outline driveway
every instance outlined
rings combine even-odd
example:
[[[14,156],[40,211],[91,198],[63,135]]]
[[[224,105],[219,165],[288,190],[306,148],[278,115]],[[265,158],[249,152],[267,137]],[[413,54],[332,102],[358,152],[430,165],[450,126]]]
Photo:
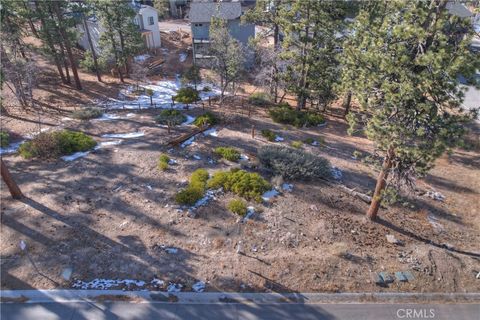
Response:
[[[182,31],[190,33],[191,30],[189,21],[182,19],[176,19],[174,20],[170,20],[160,21],[159,24],[160,31],[168,32],[172,31],[176,31],[179,29],[183,30]]]

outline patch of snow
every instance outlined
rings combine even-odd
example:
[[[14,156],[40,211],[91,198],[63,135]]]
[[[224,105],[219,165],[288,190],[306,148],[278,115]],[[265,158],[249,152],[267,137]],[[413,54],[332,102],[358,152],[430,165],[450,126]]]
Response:
[[[105,141],[100,143],[101,146],[104,146],[117,145],[121,144],[122,140],[115,140],[111,141]]]
[[[179,61],[181,62],[185,62],[187,58],[188,54],[183,52],[179,54]]]
[[[102,279],[95,278],[91,281],[87,282],[86,281],[76,280],[72,285],[73,288],[88,289],[92,289],[107,290],[113,287],[118,287],[122,285],[126,285],[128,287],[134,286],[139,287],[145,287],[145,281],[137,280],[126,279],[122,280]]]
[[[67,281],[69,281],[73,272],[73,269],[70,267],[66,267],[68,268],[63,269],[61,274],[62,278],[66,280]]]
[[[205,290],[206,286],[205,282],[201,281],[199,281],[193,285],[192,286],[192,290],[196,292],[203,292]]]
[[[427,217],[428,222],[432,225],[432,227],[438,231],[443,231],[444,229],[443,225],[439,222],[439,220],[434,214],[430,213],[429,213]]]
[[[167,247],[163,250],[169,254],[176,254],[178,253],[178,249],[173,247]]]
[[[324,122],[318,125],[316,126],[319,127],[323,127],[327,125],[327,122]]]
[[[138,63],[139,62],[143,62],[152,56],[148,54],[144,54],[142,55],[138,55],[134,57],[134,61]]]
[[[281,187],[283,191],[287,192],[291,192],[293,189],[293,184],[283,183]]]
[[[170,283],[168,287],[167,286],[167,291],[170,293],[176,293],[181,292],[181,290],[183,286],[180,284]]]
[[[429,197],[437,201],[439,201],[443,202],[446,198],[444,195],[438,192],[432,190],[425,193],[425,196]]]
[[[101,136],[104,138],[124,138],[122,139],[135,138],[140,137],[145,135],[145,133],[140,131],[138,132],[127,133],[111,134],[105,134]]]
[[[206,136],[210,135],[211,136],[218,137],[218,133],[216,129],[214,128],[210,128],[212,129],[209,129],[203,132],[203,135]]]
[[[0,148],[0,154],[6,154],[15,153],[19,148],[21,144],[25,142],[25,140],[22,140],[22,141],[15,143],[10,144],[6,147],[4,148]]]
[[[202,158],[198,155],[194,154],[196,155],[193,155],[193,158],[197,160],[201,160]]]
[[[22,251],[26,251],[25,250],[27,246],[26,242],[23,240],[21,240],[19,244],[20,247]]]
[[[77,152],[71,155],[66,156],[62,156],[61,159],[65,161],[73,161],[79,158],[86,156],[91,152],[89,151],[85,151],[87,152]]]
[[[181,124],[182,125],[189,125],[194,122],[196,118],[188,115],[186,115],[187,119],[186,121]]]
[[[311,145],[314,146],[318,146],[319,144],[320,143],[316,140],[314,140]]]
[[[194,141],[195,137],[192,137],[182,143],[181,146],[183,148],[184,148],[194,143]]]
[[[279,193],[277,190],[273,189],[271,190],[266,192],[262,195],[262,199],[267,202],[269,201],[276,196],[280,194]]]
[[[217,162],[213,159],[209,158],[207,162],[210,164],[214,164]]]
[[[93,121],[107,121],[121,119],[121,116],[115,114],[104,113],[101,117],[94,119],[91,120]]]
[[[131,109],[166,108],[172,108],[172,97],[175,96],[182,85],[179,76],[177,76],[175,81],[169,80],[163,80],[141,86],[141,88],[153,90],[153,95],[150,102],[150,97],[144,93],[137,96],[132,100],[125,100],[127,95],[129,95],[133,90],[133,86],[128,86],[119,93],[119,99],[109,99],[107,103],[101,103],[110,109]],[[220,94],[220,90],[216,88],[213,84],[207,83],[204,83],[197,85],[199,92],[199,96],[201,100],[208,100],[209,97],[213,97]],[[182,109],[187,105],[180,103],[175,103],[174,108]],[[201,90],[207,86],[212,90],[207,92]],[[195,106],[195,104],[191,104],[191,106]]]
[[[341,170],[338,168],[334,166],[331,169],[331,173],[333,178],[336,180],[341,180],[343,175]]]
[[[280,136],[276,136],[275,138],[275,142],[280,142],[284,141],[284,138]]]
[[[69,121],[74,120],[72,118],[68,117],[64,117],[60,119],[62,120],[60,121]]]
[[[248,208],[247,206],[247,212],[245,216],[241,219],[241,222],[245,222],[251,218],[254,214],[255,212],[255,208],[253,206],[249,206]]]
[[[169,165],[177,164],[177,161],[174,159],[170,159],[168,162]]]
[[[160,279],[154,278],[150,283],[155,287],[162,287],[164,285],[164,281]]]
[[[240,155],[240,160],[247,160],[248,162],[249,158],[247,155],[243,154]]]
[[[148,185],[146,185],[146,188],[150,190],[153,190],[152,186]]]

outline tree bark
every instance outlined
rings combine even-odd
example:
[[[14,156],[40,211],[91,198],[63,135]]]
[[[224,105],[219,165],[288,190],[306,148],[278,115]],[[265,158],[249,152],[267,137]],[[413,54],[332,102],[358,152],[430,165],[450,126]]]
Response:
[[[101,82],[102,82],[96,54],[91,37],[87,21],[84,14],[82,12],[82,17],[85,30],[89,44],[93,59],[96,73],[98,81]]]
[[[73,73],[76,86],[78,90],[82,90],[82,88],[75,63],[71,48],[70,41],[67,34],[66,34],[64,29],[62,28],[63,24],[63,19],[58,3],[54,2],[54,6],[56,15],[60,25],[60,32],[63,42],[64,42],[71,68]]]
[[[32,17],[28,17],[28,23],[32,32],[34,36],[34,37],[39,38],[39,36],[36,29],[34,24],[31,18]],[[30,10],[27,6],[27,3],[25,1],[21,1],[23,2],[24,9],[27,11],[31,11]]]
[[[376,186],[369,209],[367,213],[367,217],[372,221],[376,220],[379,208],[380,208],[382,197],[382,193],[385,188],[387,179],[389,174],[389,170],[391,169],[392,165],[392,160],[394,156],[394,150],[392,146],[388,150],[383,163],[382,168],[377,178]]]
[[[20,189],[14,180],[5,164],[2,159],[0,159],[1,165],[0,172],[1,170],[1,176],[8,188],[13,199],[20,199],[24,197]]]
[[[56,50],[53,42],[48,31],[49,30],[45,30],[46,36],[46,41],[49,48],[53,55],[56,66],[62,81],[62,83],[67,84],[67,80],[63,72],[63,70],[61,66],[61,63]],[[40,21],[43,29],[46,29],[46,25],[45,20],[41,17],[40,16]],[[34,1],[37,10],[41,11],[40,6],[39,6],[37,1]]]

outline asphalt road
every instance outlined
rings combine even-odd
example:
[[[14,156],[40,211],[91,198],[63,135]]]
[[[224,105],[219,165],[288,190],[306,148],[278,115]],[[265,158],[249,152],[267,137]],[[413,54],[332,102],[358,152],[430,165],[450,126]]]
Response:
[[[40,320],[73,320],[86,319],[90,320],[105,319],[111,320],[116,319],[139,319],[143,320],[176,319],[243,320],[265,319],[272,320],[282,319],[330,320],[334,319],[349,320],[356,320],[363,319],[367,320],[412,319],[478,320],[480,313],[480,304],[438,304],[434,305],[406,304],[297,304],[291,303],[263,304],[245,303],[241,304],[227,303],[219,304],[151,303],[128,303],[124,302],[96,303],[87,302],[61,303],[49,302],[51,303],[4,303],[0,305],[2,320],[27,320],[31,319]]]

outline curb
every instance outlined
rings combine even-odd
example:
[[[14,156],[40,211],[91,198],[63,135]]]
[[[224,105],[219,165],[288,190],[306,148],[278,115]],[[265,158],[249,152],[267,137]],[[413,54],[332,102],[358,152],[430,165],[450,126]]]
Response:
[[[364,303],[411,303],[415,304],[422,303],[480,303],[480,293],[266,293],[206,292],[202,293],[186,292],[171,293],[156,291],[91,290],[1,290],[0,295],[0,302],[5,303],[47,303],[70,302],[103,302],[110,301],[144,303],[168,303],[191,304],[222,304],[226,303],[241,304],[316,304],[339,303],[357,304]]]

